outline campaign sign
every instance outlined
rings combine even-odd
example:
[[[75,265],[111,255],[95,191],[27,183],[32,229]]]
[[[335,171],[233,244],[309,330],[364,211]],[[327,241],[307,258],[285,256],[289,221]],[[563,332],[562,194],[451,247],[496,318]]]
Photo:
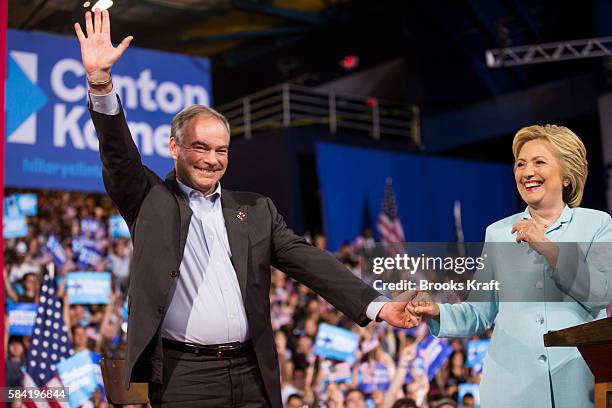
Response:
[[[4,198],[4,217],[8,217],[13,218],[23,215],[19,206],[19,203],[16,195],[12,195]]]
[[[121,308],[121,312],[123,317],[123,319],[126,323],[128,321],[129,313],[129,299],[127,295]]]
[[[390,388],[391,378],[389,372],[387,368],[383,363],[377,362],[374,369],[373,378],[373,383],[377,389],[382,391],[386,391]]]
[[[458,399],[459,407],[463,407],[463,398],[467,393],[471,394],[474,398],[474,408],[480,408],[479,390],[477,384],[467,383],[462,383],[458,385]]]
[[[110,230],[110,234],[112,238],[120,238],[122,237],[129,238],[131,237],[129,229],[127,224],[121,215],[113,215],[109,217]]]
[[[94,266],[100,262],[102,258],[102,254],[96,247],[96,242],[81,236],[73,239],[72,244],[72,248],[79,267],[84,269],[90,266]]]
[[[90,356],[92,361],[94,371],[96,378],[97,387],[101,394],[102,400],[106,401],[103,379],[100,364],[101,355],[94,352],[90,352]]]
[[[491,340],[472,340],[468,342],[467,349],[467,357],[466,366],[469,368],[473,368],[476,373],[482,372],[484,358],[488,349]]]
[[[100,223],[98,220],[91,218],[83,218],[80,223],[81,233],[85,235],[86,237],[90,237],[93,238],[100,227]]]
[[[66,275],[66,286],[71,304],[107,304],[111,288],[111,274],[108,272],[71,272]]]
[[[315,354],[321,357],[333,359],[341,361],[354,362],[355,358],[354,354],[358,347],[359,343],[359,339],[358,335],[349,330],[324,323],[321,323],[318,328],[315,344]]]
[[[20,215],[31,216],[35,216],[38,214],[37,201],[37,194],[20,194],[16,193],[9,196],[4,199],[5,208],[4,212],[5,216],[13,216]]]
[[[3,217],[3,238],[6,239],[19,238],[27,236],[28,232],[28,227],[26,217],[23,215],[19,215],[12,217]]]
[[[17,198],[18,205],[23,215],[30,216],[36,216],[38,213],[37,199],[37,195],[32,193],[33,194],[15,194]]]
[[[365,362],[360,365],[359,369],[358,382],[358,388],[362,391],[367,394],[371,394],[374,389],[374,374],[375,366],[367,362]]]
[[[47,239],[46,248],[52,255],[55,264],[59,269],[63,268],[66,261],[66,256],[65,251],[62,245],[59,241],[57,237],[53,234]]]
[[[37,313],[37,304],[33,303],[17,303],[8,305],[9,331],[9,335],[31,336],[33,331],[35,320]]]
[[[78,41],[74,35],[67,37],[8,29],[8,46],[6,94],[11,96],[6,108],[6,141],[5,170],[7,186],[102,192],[104,191],[98,141],[87,107],[88,92]],[[211,105],[211,82],[210,63],[208,59],[157,51],[152,51],[131,46],[113,66],[113,85],[121,99],[131,132],[145,165],[162,176],[174,166],[167,150],[171,119],[177,112],[192,104]]]
[[[345,362],[340,362],[330,367],[329,375],[322,379],[322,385],[326,385],[330,383],[350,383],[352,379],[352,367],[351,363]]]
[[[448,358],[452,352],[452,346],[445,340],[437,338],[430,334],[418,343],[416,351],[417,357],[413,363],[416,364],[417,371],[426,371],[430,382],[443,364]],[[408,382],[412,381],[411,369],[409,370],[406,376],[406,381]]]
[[[65,387],[69,389],[69,406],[74,408],[78,407],[82,404],[86,403],[98,387],[98,380],[97,376],[96,365],[93,361],[90,351],[85,350],[70,357],[57,364],[56,368],[62,383]]]

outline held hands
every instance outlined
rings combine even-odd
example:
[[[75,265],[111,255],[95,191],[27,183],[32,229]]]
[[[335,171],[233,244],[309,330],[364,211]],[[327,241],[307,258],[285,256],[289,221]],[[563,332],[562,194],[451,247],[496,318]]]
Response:
[[[379,318],[396,327],[403,328],[410,328],[418,326],[423,318],[431,318],[438,319],[439,313],[439,308],[437,303],[433,302],[431,296],[425,292],[406,291],[390,302],[386,303],[380,311]]]
[[[417,294],[413,291],[406,291],[398,296],[394,299],[384,304],[379,313],[378,317],[395,327],[402,328],[410,328],[418,326],[420,320],[414,311],[411,301]]]
[[[87,78],[90,83],[102,83],[108,80],[110,83],[110,69],[128,47],[133,38],[131,35],[127,37],[116,47],[112,46],[110,35],[110,18],[107,10],[101,11],[97,8],[94,13],[93,23],[91,12],[86,12],[85,17],[86,37],[78,23],[73,24],[80,44],[83,65],[87,74]]]

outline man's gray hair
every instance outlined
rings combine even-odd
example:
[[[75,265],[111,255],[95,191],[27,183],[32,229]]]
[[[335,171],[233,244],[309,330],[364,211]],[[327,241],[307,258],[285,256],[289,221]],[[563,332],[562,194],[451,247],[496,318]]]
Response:
[[[176,141],[180,143],[182,138],[185,125],[192,119],[201,115],[216,119],[222,123],[226,129],[229,137],[230,133],[230,125],[227,119],[223,115],[212,108],[203,105],[195,104],[185,108],[175,115],[171,123],[171,128],[170,137],[174,137]]]

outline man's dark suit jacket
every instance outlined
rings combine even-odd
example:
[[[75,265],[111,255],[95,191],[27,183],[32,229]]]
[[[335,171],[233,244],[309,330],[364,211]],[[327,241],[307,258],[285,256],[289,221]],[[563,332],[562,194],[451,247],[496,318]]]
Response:
[[[133,141],[122,110],[118,115],[105,115],[89,110],[98,136],[106,190],[130,228],[134,249],[131,266],[128,305],[129,317],[126,364],[126,389],[129,380],[133,382],[162,382],[163,360],[160,331],[171,287],[180,276],[180,266],[187,237],[192,211],[184,200],[173,171],[163,180],[143,165],[137,148]],[[367,324],[366,309],[369,303],[380,294],[357,278],[328,253],[315,248],[291,232],[269,198],[254,193],[222,190],[221,201],[232,257],[246,311],[250,335],[267,394],[273,407],[281,408],[279,367],[270,318],[270,265],[274,266],[318,293],[354,321],[362,326]],[[239,211],[246,216],[242,219],[238,218]],[[202,324],[206,325],[206,316],[202,316]]]

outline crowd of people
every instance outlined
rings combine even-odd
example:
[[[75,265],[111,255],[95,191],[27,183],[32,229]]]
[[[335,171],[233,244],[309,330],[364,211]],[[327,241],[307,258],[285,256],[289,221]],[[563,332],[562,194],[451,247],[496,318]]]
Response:
[[[458,407],[471,408],[476,406],[477,395],[469,392],[458,401],[459,385],[465,383],[478,384],[480,373],[467,366],[467,340],[449,340],[452,351],[435,373],[431,373],[417,356],[418,345],[428,334],[425,324],[410,330],[398,330],[383,324],[371,324],[364,328],[359,327],[306,287],[289,278],[280,271],[273,269],[270,297],[272,305],[272,320],[280,365],[283,403],[288,407],[316,406],[336,407],[441,408]],[[5,239],[5,296],[7,307],[12,303],[38,303],[43,274],[53,269],[58,281],[57,293],[63,304],[63,317],[75,352],[87,350],[112,358],[123,358],[127,328],[124,307],[129,281],[129,265],[131,254],[131,241],[126,237],[113,238],[109,232],[109,218],[117,212],[106,195],[69,192],[36,190],[38,214],[28,218],[28,231],[25,237]],[[71,304],[64,282],[66,274],[74,271],[107,272],[112,273],[112,283],[107,304]],[[355,332],[359,338],[359,346],[352,360],[338,361],[316,355],[315,346],[318,329],[321,322]],[[9,335],[8,328],[4,333],[7,352],[7,387],[17,387],[21,385],[27,351],[32,337]],[[362,251],[375,244],[372,232],[367,230],[352,242],[342,245],[336,254],[339,261],[356,274],[361,272]],[[100,223],[92,238],[100,255],[92,264],[84,264],[75,259],[73,241],[88,233],[86,223]],[[64,265],[48,268],[54,261],[53,254],[49,251],[47,242],[52,235],[60,242],[66,256]],[[315,246],[327,250],[325,235],[306,236]],[[99,391],[91,399],[91,406],[107,407]],[[6,196],[23,190],[7,190]]]

